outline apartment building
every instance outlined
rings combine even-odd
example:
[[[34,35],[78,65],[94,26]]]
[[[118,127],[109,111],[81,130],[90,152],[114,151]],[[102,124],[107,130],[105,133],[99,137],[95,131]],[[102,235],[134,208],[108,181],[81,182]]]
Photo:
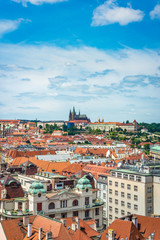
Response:
[[[151,216],[153,214],[160,214],[159,205],[159,200],[158,196],[160,195],[160,165],[152,165],[154,164],[142,165],[138,166],[127,166],[120,169],[111,170],[111,174],[108,178],[108,223],[110,224],[116,219],[125,216],[125,215],[136,214],[147,216]]]
[[[107,178],[108,176],[101,174],[100,174],[97,180],[98,196],[99,198],[103,200],[104,204],[103,211],[103,224],[106,226],[108,226],[108,221],[107,217],[108,213],[108,198],[107,194],[108,182]]]

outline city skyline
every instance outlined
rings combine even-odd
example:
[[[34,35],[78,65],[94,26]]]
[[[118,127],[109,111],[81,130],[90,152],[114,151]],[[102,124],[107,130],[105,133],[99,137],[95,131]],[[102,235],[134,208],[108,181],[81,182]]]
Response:
[[[69,109],[74,106],[93,121],[103,117],[105,121],[131,121],[135,119],[139,122],[159,122],[160,94],[160,36],[159,32],[160,22],[160,4],[155,1],[111,0],[106,1],[96,0],[90,1],[66,0],[0,0],[0,86],[0,119],[16,119],[67,120]]]

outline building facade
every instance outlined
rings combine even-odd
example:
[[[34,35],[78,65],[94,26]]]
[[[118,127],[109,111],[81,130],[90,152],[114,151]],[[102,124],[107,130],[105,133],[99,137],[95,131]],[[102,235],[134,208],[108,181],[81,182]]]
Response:
[[[160,213],[158,204],[159,200],[160,193],[159,189],[160,185],[160,166],[143,165],[139,167],[133,166],[128,166],[127,168],[121,169],[112,170],[110,175],[108,178],[108,220],[110,225],[115,219],[125,216],[125,215],[136,214],[147,216],[151,216],[153,214],[158,214]]]

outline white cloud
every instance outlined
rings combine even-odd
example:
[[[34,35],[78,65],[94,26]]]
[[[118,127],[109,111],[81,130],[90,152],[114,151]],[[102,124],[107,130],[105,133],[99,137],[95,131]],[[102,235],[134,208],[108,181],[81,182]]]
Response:
[[[96,120],[96,116],[101,116],[102,114],[106,121],[125,120],[129,118],[129,112],[132,112],[129,105],[133,104],[136,111],[135,119],[139,120],[148,121],[158,121],[159,117],[158,105],[160,101],[160,87],[157,86],[160,75],[160,57],[156,51],[146,50],[125,49],[117,51],[105,51],[90,47],[68,48],[61,48],[54,46],[14,45],[4,44],[0,44],[0,92],[1,100],[0,111],[4,117],[17,118],[28,118],[32,119],[37,117],[41,119],[63,119],[67,120],[69,108],[74,105],[83,112],[88,114],[92,120]],[[152,112],[148,119],[143,119],[146,112]],[[149,81],[144,83],[146,76],[150,76]],[[128,84],[124,84],[124,78],[128,80]],[[30,81],[24,81],[21,79],[30,79]],[[34,106],[33,110],[30,106]],[[128,120],[133,120],[130,113],[131,119]]]
[[[160,19],[160,4],[157,4],[154,8],[150,13],[151,20],[152,19]]]
[[[138,9],[136,10],[130,7],[119,7],[116,0],[108,0],[103,4],[99,6],[94,10],[93,14],[92,23],[91,25],[94,26],[102,26],[111,24],[118,23],[121,25],[126,25],[132,22],[138,22],[143,20],[144,14],[141,10]]]
[[[0,20],[0,37],[1,37],[5,34],[9,32],[11,32],[17,29],[22,21],[23,21],[25,20],[21,18],[21,19],[16,20],[12,20],[4,19]]]
[[[60,2],[69,1],[67,0],[11,0],[18,3],[23,3],[21,4],[25,7],[27,7],[27,3],[29,3],[35,5],[41,5],[45,3],[47,3],[51,4]]]

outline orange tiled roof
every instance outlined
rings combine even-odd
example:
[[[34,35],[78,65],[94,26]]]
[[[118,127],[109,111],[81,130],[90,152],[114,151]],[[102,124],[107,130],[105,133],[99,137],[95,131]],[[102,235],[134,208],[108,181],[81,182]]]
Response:
[[[145,239],[140,233],[133,223],[131,222],[133,221],[128,221],[117,219],[102,233],[101,240],[108,240],[108,235],[107,237],[108,231],[109,229],[113,229],[115,233],[115,239],[128,239],[137,240],[141,240]]]
[[[144,216],[138,215],[134,215],[135,218],[136,216],[138,220],[139,232],[141,232],[142,233],[144,238],[147,239],[148,239],[151,233],[155,233],[154,240],[159,240],[160,238],[160,218],[156,218]]]
[[[41,171],[53,172],[54,171],[56,173],[61,173],[66,167],[70,166],[70,162],[53,162],[49,161],[39,160],[37,158],[33,157],[28,158],[24,157],[18,157],[14,159],[10,164],[10,165],[14,166],[18,166],[27,161],[28,160],[36,165],[39,169]]]

